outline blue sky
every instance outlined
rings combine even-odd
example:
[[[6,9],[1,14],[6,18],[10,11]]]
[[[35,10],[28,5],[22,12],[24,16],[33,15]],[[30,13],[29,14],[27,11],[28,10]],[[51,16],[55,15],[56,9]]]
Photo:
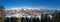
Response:
[[[32,7],[40,7],[47,8],[51,8],[60,9],[60,0],[0,0],[0,4],[4,6],[6,10],[7,9],[11,8],[16,7],[16,8],[25,6]]]

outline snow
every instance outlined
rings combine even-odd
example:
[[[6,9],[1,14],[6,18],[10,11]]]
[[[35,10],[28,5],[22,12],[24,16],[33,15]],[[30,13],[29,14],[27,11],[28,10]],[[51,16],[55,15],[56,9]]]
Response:
[[[30,18],[34,16],[31,16],[33,12],[33,14],[37,15],[38,18],[41,19],[41,13],[39,13],[41,11],[42,12],[41,9],[38,9],[38,8],[11,8],[11,9],[7,10],[7,12],[10,12],[10,13],[6,14],[6,17],[9,17],[10,18],[10,17],[17,17],[17,18],[20,18],[20,17],[27,17],[27,18]],[[52,16],[50,15],[50,18],[52,18]],[[46,12],[44,12],[44,15]],[[11,15],[10,13],[12,13]],[[49,13],[49,12],[48,12]],[[31,14],[31,15],[30,14]]]

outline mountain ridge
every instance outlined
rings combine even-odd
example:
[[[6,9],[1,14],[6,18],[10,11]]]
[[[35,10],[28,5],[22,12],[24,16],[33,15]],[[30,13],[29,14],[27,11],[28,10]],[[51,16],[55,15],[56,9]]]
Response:
[[[37,15],[38,17],[38,15],[41,16],[42,12],[44,13],[45,12],[50,13],[50,10],[46,9],[45,11],[45,9],[33,8],[12,8],[10,9],[6,11],[5,10],[6,16],[7,17],[20,17],[25,16],[29,16],[33,14]],[[51,9],[51,11],[52,11],[52,10]]]

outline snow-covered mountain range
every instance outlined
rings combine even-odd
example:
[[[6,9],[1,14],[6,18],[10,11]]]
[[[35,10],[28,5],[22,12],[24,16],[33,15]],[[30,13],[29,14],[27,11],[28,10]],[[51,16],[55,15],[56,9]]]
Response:
[[[32,14],[32,17],[34,15],[38,17],[38,16],[41,17],[42,13],[44,14],[48,13],[46,14],[53,14],[54,11],[52,10],[44,9],[32,8],[13,8],[9,9],[5,11],[6,15],[6,17],[26,17],[30,18]]]

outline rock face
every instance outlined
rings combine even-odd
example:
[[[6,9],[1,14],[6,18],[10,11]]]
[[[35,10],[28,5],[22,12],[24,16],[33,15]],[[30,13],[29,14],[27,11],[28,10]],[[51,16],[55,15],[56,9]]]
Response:
[[[50,14],[54,13],[53,12],[53,10],[48,10],[35,8],[12,8],[10,9],[5,11],[6,15],[6,17],[25,17],[30,18],[32,16],[30,15],[35,15],[40,18],[41,18],[42,13],[43,11],[43,14],[49,13]]]

